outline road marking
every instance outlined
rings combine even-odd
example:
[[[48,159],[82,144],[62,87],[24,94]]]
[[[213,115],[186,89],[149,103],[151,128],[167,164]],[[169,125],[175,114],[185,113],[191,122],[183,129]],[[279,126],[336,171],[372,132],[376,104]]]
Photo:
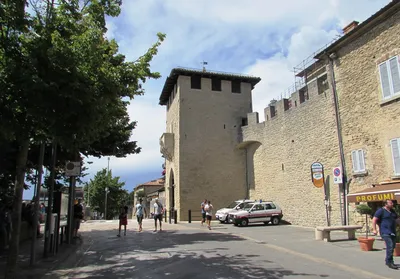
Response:
[[[329,266],[341,269],[345,271],[353,273],[357,275],[363,274],[369,278],[386,279],[393,279],[389,277],[384,277],[380,275],[366,271],[361,269],[355,268],[342,264],[334,262],[328,260],[315,257],[308,254],[302,253],[282,247],[271,244],[258,244],[273,249],[306,259],[313,261],[317,263],[322,263]],[[260,243],[260,240],[255,239],[251,237],[246,236],[242,234],[229,233],[220,231],[213,231],[222,234],[229,234],[233,235],[258,243]]]

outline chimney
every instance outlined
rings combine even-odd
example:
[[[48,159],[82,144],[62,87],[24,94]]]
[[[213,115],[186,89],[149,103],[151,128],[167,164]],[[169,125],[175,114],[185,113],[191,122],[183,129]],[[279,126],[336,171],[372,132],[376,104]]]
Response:
[[[348,33],[358,26],[359,22],[357,21],[352,21],[352,22],[343,28],[343,33],[346,34]]]

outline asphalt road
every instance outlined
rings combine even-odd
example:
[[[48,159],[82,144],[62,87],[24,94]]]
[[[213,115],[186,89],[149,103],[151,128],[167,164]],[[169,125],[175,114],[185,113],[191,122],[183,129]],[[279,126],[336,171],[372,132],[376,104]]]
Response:
[[[273,249],[267,246],[262,242],[257,242],[229,233],[225,233],[220,229],[210,231],[197,225],[193,226],[165,225],[165,231],[154,233],[151,220],[146,220],[143,233],[138,233],[132,229],[128,231],[127,236],[117,237],[116,223],[84,224],[83,244],[80,251],[68,261],[64,263],[47,276],[47,278],[150,278],[214,279],[247,278],[371,278],[363,274],[342,269],[329,263],[319,263],[306,257],[302,257],[294,253],[289,253],[285,250]]]

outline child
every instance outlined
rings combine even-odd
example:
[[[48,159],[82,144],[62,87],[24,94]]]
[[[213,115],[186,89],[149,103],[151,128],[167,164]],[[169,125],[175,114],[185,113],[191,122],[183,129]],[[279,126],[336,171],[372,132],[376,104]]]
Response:
[[[124,228],[124,236],[126,236],[127,217],[128,207],[126,206],[123,208],[121,208],[121,212],[119,216],[119,234],[116,236],[120,237],[121,231],[121,227],[123,224]]]

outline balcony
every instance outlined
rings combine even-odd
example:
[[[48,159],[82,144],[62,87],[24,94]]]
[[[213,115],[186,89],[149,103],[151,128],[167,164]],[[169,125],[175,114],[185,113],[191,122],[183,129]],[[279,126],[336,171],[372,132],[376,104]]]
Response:
[[[174,134],[172,133],[163,133],[161,137],[160,138],[160,152],[163,154],[164,158],[170,161],[172,161],[172,160],[174,153]]]

